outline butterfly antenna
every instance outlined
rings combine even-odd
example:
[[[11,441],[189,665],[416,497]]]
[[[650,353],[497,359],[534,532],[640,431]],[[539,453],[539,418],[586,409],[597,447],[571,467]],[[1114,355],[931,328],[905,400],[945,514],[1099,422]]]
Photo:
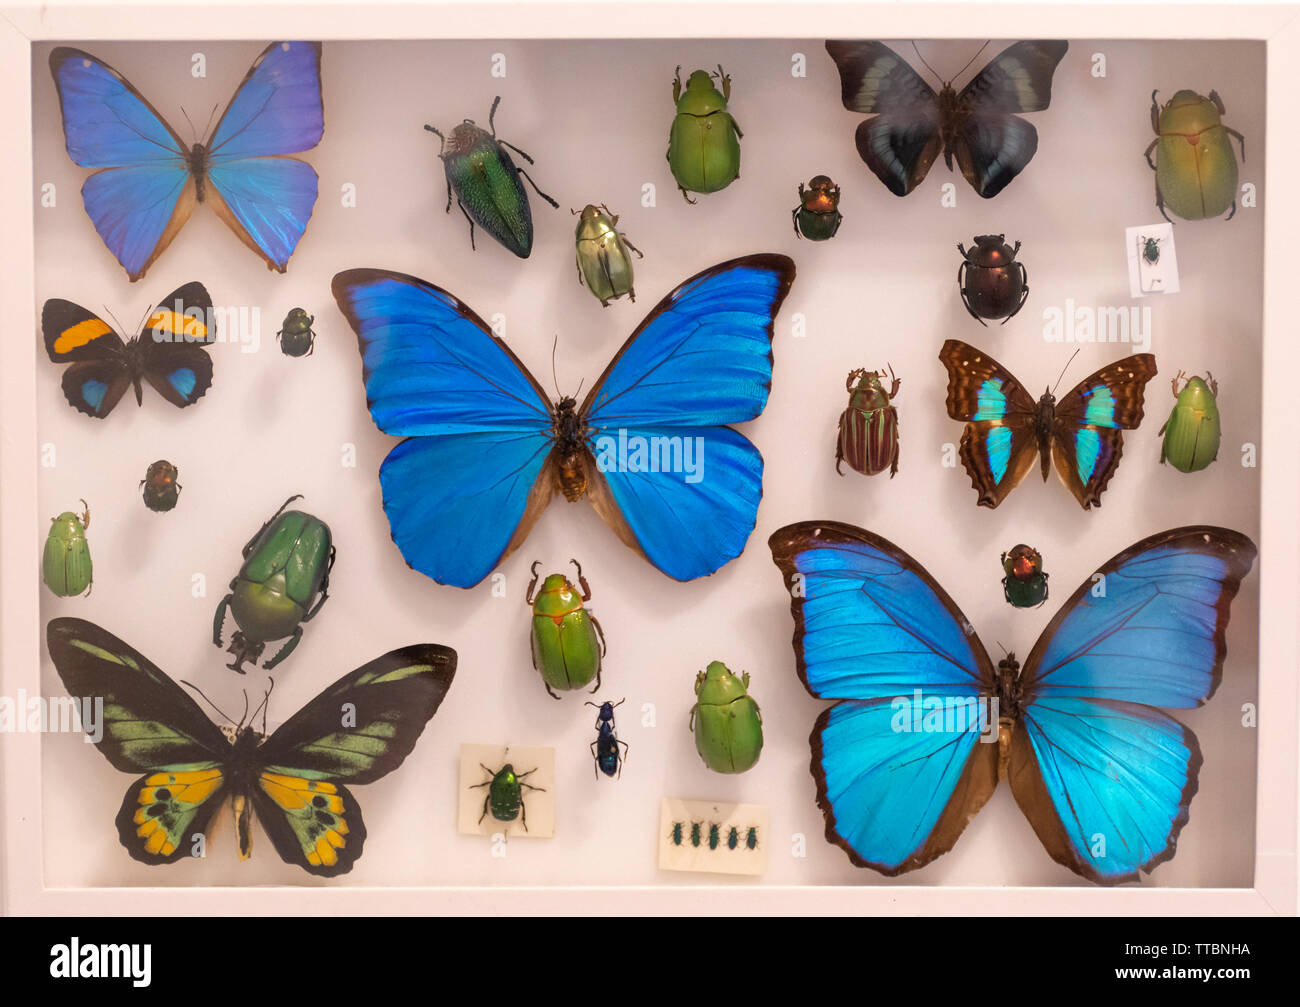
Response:
[[[119,333],[125,338],[130,338],[126,330],[120,322],[107,306],[105,304],[104,309],[105,313],[112,319],[115,325],[117,325]]]
[[[215,103],[210,113],[209,119],[205,125],[203,136],[208,136],[208,130],[211,126],[212,122],[216,115],[217,110],[220,106],[220,103]]]
[[[263,700],[257,709],[253,713],[254,720],[259,712],[262,714],[263,722],[262,735],[265,736],[267,732],[267,717],[269,710],[269,699],[275,684],[274,678],[268,676],[269,684]]]
[[[556,390],[557,398],[563,398],[562,394],[559,389],[556,368],[556,352],[558,345],[558,333],[553,343],[552,359],[553,381]]]
[[[1052,389],[1054,395],[1056,390],[1073,360],[1078,354],[1081,351],[1077,348],[1066,364]]]
[[[919,60],[934,76],[941,84],[944,83],[943,79],[925,59],[921,53],[914,40],[911,43]]]
[[[575,393],[574,398],[577,399],[581,392],[581,388],[585,382],[585,376],[580,382],[576,392]]]
[[[995,644],[1003,653],[1004,657],[1009,656],[1009,652],[1005,646],[1000,643],[1001,642],[995,640]]]
[[[192,143],[197,141],[197,134],[193,122],[188,115],[184,107],[182,105],[181,109],[183,117],[185,118],[190,128],[192,136]]]
[[[193,691],[201,698],[227,722],[232,724],[235,722],[210,700],[198,687],[187,681],[181,679],[180,683]]]
[[[991,40],[987,40],[984,44],[958,72],[954,77],[953,80],[960,78],[961,76],[988,46]]]

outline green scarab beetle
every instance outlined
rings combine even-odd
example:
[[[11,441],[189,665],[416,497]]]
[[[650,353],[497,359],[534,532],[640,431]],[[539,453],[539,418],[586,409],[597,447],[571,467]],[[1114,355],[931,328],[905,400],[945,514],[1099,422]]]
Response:
[[[1146,149],[1145,156],[1155,175],[1157,206],[1167,221],[1166,206],[1184,220],[1200,220],[1218,216],[1231,208],[1228,219],[1235,215],[1238,169],[1230,138],[1236,137],[1244,160],[1244,136],[1221,122],[1225,107],[1217,92],[1212,90],[1207,98],[1192,90],[1184,89],[1177,92],[1162,108],[1157,104],[1156,91],[1152,92],[1151,123],[1157,136]],[[1154,162],[1151,156],[1153,149],[1157,153]]]
[[[629,250],[639,257],[644,255],[617,228],[619,218],[603,203],[599,206],[587,204],[581,212],[570,210],[580,217],[575,233],[576,247],[576,262],[579,279],[606,308],[610,301],[626,295],[634,302],[633,267]]]
[[[747,692],[750,677],[747,672],[741,677],[734,676],[722,662],[714,661],[709,664],[706,671],[698,673],[695,685],[697,701],[691,712],[690,726],[695,736],[696,748],[707,767],[719,773],[739,773],[747,771],[758,761],[763,743],[762,720],[759,706]]]
[[[44,547],[42,563],[42,578],[47,587],[58,597],[70,597],[90,593],[93,585],[92,561],[86,532],[90,523],[89,507],[82,498],[83,513],[80,517],[72,512],[64,512],[53,519]]]
[[[221,634],[228,609],[238,626],[228,649],[236,658],[228,667],[242,675],[244,661],[257,662],[267,642],[289,637],[288,641],[262,668],[270,670],[290,655],[302,638],[302,624],[316,617],[328,597],[329,575],[337,555],[329,527],[313,515],[299,511],[284,511],[291,501],[301,498],[301,494],[291,496],[243,547],[243,564],[230,585],[230,592],[220,601],[213,621],[213,644],[222,647]]]
[[[547,691],[555,700],[561,698],[554,690],[568,691],[582,688],[594,680],[593,694],[600,688],[601,663],[606,649],[603,632],[598,621],[583,605],[591,599],[591,591],[576,559],[571,561],[576,569],[581,592],[562,574],[548,575],[536,595],[540,561],[532,565],[533,578],[528,588],[525,603],[532,608],[531,633],[531,649],[534,668],[541,674]]]
[[[843,219],[838,207],[841,195],[840,187],[825,175],[816,175],[809,181],[807,189],[801,182],[798,191],[801,204],[791,211],[793,225],[796,235],[814,241],[825,241],[835,236]]]
[[[720,191],[738,177],[740,160],[739,140],[744,136],[728,108],[731,92],[731,80],[719,64],[717,76],[721,84],[721,91],[713,84],[714,76],[704,69],[691,72],[683,91],[678,65],[673,87],[676,114],[671,125],[667,158],[672,173],[686,202],[694,203],[688,192],[709,193]]]
[[[536,767],[523,773],[516,773],[512,764],[507,762],[501,769],[495,771],[480,763],[481,767],[490,778],[481,783],[472,785],[473,789],[488,788],[479,822],[490,812],[495,819],[504,822],[510,822],[519,817],[523,828],[527,831],[525,806],[522,793],[524,789],[545,792],[545,788],[536,787],[523,781],[536,771]]]
[[[296,358],[314,353],[314,334],[312,327],[314,316],[309,316],[303,308],[295,307],[287,314],[277,335],[279,339],[282,352],[287,356]]]
[[[1019,544],[1003,554],[1001,560],[1005,575],[1002,581],[1007,602],[1017,608],[1035,607],[1045,602],[1049,596],[1048,575],[1044,570],[1042,556],[1036,549],[1024,544]]]
[[[1161,452],[1161,463],[1167,462],[1182,472],[1188,473],[1202,470],[1216,460],[1221,441],[1221,424],[1217,402],[1218,386],[1214,378],[1208,372],[1205,380],[1196,375],[1189,379],[1181,371],[1171,382],[1176,402],[1170,416],[1158,433],[1164,437]],[[1180,391],[1179,380],[1187,380]]]

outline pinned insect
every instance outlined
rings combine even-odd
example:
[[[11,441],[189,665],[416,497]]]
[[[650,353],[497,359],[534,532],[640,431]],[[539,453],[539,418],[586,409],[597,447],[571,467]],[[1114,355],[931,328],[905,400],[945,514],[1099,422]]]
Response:
[[[289,311],[282,324],[282,328],[277,333],[283,355],[296,358],[314,353],[314,332],[311,327],[314,321],[314,316],[309,316],[303,308],[295,307]]]
[[[1024,544],[1019,544],[1002,554],[1001,560],[1005,575],[1002,581],[1006,601],[1014,607],[1020,608],[1037,607],[1049,599],[1048,574],[1044,572],[1042,556],[1036,549]]]
[[[798,190],[800,205],[791,211],[793,226],[797,237],[815,241],[825,241],[836,235],[843,218],[838,208],[841,195],[840,187],[828,176],[819,174],[810,179],[807,189],[801,182]]]
[[[58,597],[70,597],[84,593],[88,596],[93,586],[93,569],[86,531],[90,522],[89,507],[82,498],[83,513],[80,517],[72,512],[64,512],[52,519],[44,549],[42,564],[42,578],[47,587]]]
[[[523,828],[527,832],[526,811],[522,793],[524,789],[545,792],[545,788],[539,788],[523,781],[537,771],[535,767],[523,773],[516,773],[512,763],[507,763],[495,771],[480,763],[481,767],[490,778],[481,783],[472,785],[472,789],[487,788],[482,811],[478,821],[482,822],[490,810],[494,819],[504,822],[511,822],[519,818]]]
[[[595,725],[598,730],[598,738],[589,745],[595,769],[609,777],[621,776],[621,770],[629,745],[617,738],[613,710],[626,700],[622,699],[617,703],[605,702],[598,705],[588,701],[586,705],[598,708],[598,715]],[[619,749],[619,745],[623,746],[623,754]]]
[[[178,468],[167,460],[159,460],[149,465],[145,477],[140,483],[144,505],[153,512],[165,512],[175,508],[182,486],[177,482],[178,476]]]

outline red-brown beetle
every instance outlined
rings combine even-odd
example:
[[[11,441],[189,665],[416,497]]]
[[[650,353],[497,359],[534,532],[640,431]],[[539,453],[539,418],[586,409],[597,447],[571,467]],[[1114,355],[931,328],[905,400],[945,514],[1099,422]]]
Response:
[[[882,383],[884,371],[870,371],[860,368],[851,371],[846,380],[846,389],[850,394],[849,403],[839,420],[836,456],[836,471],[843,475],[840,465],[845,460],[855,470],[864,475],[878,474],[888,468],[892,477],[898,472],[899,440],[897,411],[891,401],[898,393],[901,383],[890,367],[889,374],[893,384],[887,393]]]
[[[1021,246],[1018,240],[1014,247],[1005,243],[1005,235],[983,235],[974,237],[975,247],[968,252],[961,242],[957,246],[963,257],[958,273],[958,282],[962,300],[971,316],[985,326],[984,319],[1003,319],[1003,322],[1017,314],[1027,299],[1029,291],[1027,269],[1015,258]]]

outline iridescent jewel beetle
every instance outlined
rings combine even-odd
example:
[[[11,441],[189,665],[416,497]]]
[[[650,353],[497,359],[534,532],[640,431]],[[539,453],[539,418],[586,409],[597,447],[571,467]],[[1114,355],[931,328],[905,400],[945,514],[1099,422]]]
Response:
[[[825,241],[836,235],[843,218],[838,208],[841,194],[840,188],[828,176],[818,174],[810,180],[806,189],[802,182],[799,186],[800,205],[791,211],[795,236],[814,241]]]
[[[484,799],[483,810],[478,821],[482,822],[490,810],[494,820],[509,822],[520,819],[523,829],[527,832],[526,809],[522,793],[524,789],[545,793],[545,789],[524,782],[526,778],[536,771],[536,767],[523,773],[517,773],[511,763],[507,763],[495,771],[479,763],[489,778],[481,783],[472,785],[472,789],[487,788],[487,793]]]
[[[534,159],[515,146],[497,138],[493,119],[501,99],[498,95],[492,104],[489,116],[489,132],[468,119],[454,127],[449,138],[434,126],[425,125],[425,129],[439,136],[442,143],[439,156],[443,163],[448,187],[446,212],[450,213],[453,190],[458,204],[470,225],[471,247],[475,250],[474,227],[476,223],[517,256],[525,259],[532,253],[533,225],[529,200],[520,176],[526,178],[540,197],[558,209],[558,202],[539,189],[525,169],[516,166],[506,148],[514,151],[531,165]]]
[[[177,467],[163,458],[149,465],[145,477],[139,484],[145,506],[155,512],[168,512],[176,506],[182,485],[177,482],[179,474]]]
[[[82,499],[83,513],[80,517],[72,512],[64,512],[52,519],[44,548],[42,562],[42,580],[57,597],[70,597],[83,594],[90,595],[93,585],[93,569],[87,535],[90,518],[88,504]]]
[[[639,257],[644,256],[621,231],[616,230],[619,219],[603,202],[599,207],[588,203],[581,212],[570,210],[580,217],[575,233],[576,247],[576,263],[580,284],[584,282],[603,307],[608,307],[610,301],[626,295],[634,303],[633,266],[629,250]]]
[[[583,688],[594,679],[593,693],[599,690],[602,659],[605,653],[605,640],[599,623],[584,604],[592,599],[591,591],[578,562],[573,559],[582,593],[562,574],[549,574],[535,595],[540,560],[532,565],[533,578],[527,590],[526,603],[533,611],[531,623],[531,649],[534,668],[541,674],[547,692],[557,700],[561,698],[555,690],[567,691]]]
[[[599,709],[595,726],[598,731],[598,738],[590,744],[590,749],[593,759],[593,769],[610,777],[621,776],[622,763],[630,746],[617,737],[613,710],[626,701],[622,699],[617,703],[605,702],[599,705],[589,702],[585,704]],[[624,750],[620,754],[620,744]]]
[[[1161,255],[1159,245],[1161,239],[1147,236],[1139,236],[1139,242],[1142,257],[1147,264],[1154,265],[1158,263]]]
[[[887,393],[883,385],[884,372],[858,368],[850,372],[846,380],[846,390],[850,393],[849,404],[839,418],[836,451],[836,471],[843,476],[840,466],[844,460],[855,470],[864,475],[878,474],[888,468],[891,478],[898,472],[899,440],[897,410],[891,402],[898,393],[901,382],[893,373],[891,367],[889,373],[893,383]]]
[[[670,834],[670,839],[674,846],[681,846],[683,839],[683,823],[679,822],[674,822]]]
[[[295,307],[287,314],[277,335],[280,341],[282,353],[287,356],[296,358],[312,354],[314,350],[314,332],[312,328],[315,316],[309,316],[303,308]]]
[[[985,319],[1003,319],[1003,325],[1022,308],[1029,294],[1027,268],[1015,258],[1022,246],[1018,240],[1013,248],[1005,242],[1005,234],[975,236],[975,247],[968,251],[961,242],[957,246],[964,259],[958,269],[958,283],[963,302],[971,316],[985,326]]]
[[[731,92],[731,80],[719,64],[717,76],[702,69],[691,73],[683,91],[678,65],[673,87],[673,99],[676,105],[676,113],[671,126],[667,158],[672,173],[685,200],[693,204],[688,192],[713,193],[725,188],[739,176],[740,140],[743,134],[728,109]],[[713,84],[714,76],[721,82],[721,91]]]
[[[1238,169],[1230,138],[1236,137],[1244,160],[1244,136],[1221,122],[1225,107],[1217,92],[1212,90],[1208,98],[1188,89],[1179,90],[1161,109],[1156,100],[1157,91],[1152,92],[1151,121],[1156,137],[1145,151],[1145,157],[1155,173],[1156,203],[1165,219],[1169,220],[1166,207],[1185,220],[1200,220],[1218,216],[1231,208],[1227,220],[1235,215]]]
[[[738,848],[740,840],[739,831],[736,826],[731,826],[727,835],[727,845],[728,849],[733,851]]]
[[[1205,380],[1198,376],[1188,379],[1181,371],[1171,382],[1176,402],[1170,416],[1158,433],[1163,436],[1160,463],[1167,462],[1180,471],[1187,473],[1203,470],[1216,460],[1221,441],[1221,424],[1217,401],[1218,388],[1216,380],[1207,372]],[[1179,381],[1186,382],[1180,391]]]
[[[697,701],[691,712],[690,726],[695,736],[696,748],[706,766],[716,772],[729,774],[745,772],[758,762],[763,743],[761,712],[757,703],[746,691],[751,677],[746,671],[741,678],[733,675],[722,662],[714,661],[709,664],[706,671],[698,673],[695,685]]]
[[[1043,571],[1043,561],[1040,553],[1028,545],[1019,544],[1003,554],[1001,560],[1005,575],[1002,581],[1006,601],[1014,607],[1023,608],[1039,606],[1048,599],[1048,574]]]
[[[757,828],[752,826],[748,828],[745,841],[746,849],[752,851],[756,849],[758,845],[758,832]]]
[[[236,657],[228,667],[244,675],[243,662],[256,663],[268,641],[290,638],[272,658],[263,664],[264,671],[272,669],[290,655],[303,637],[302,624],[316,617],[328,598],[329,575],[337,555],[329,528],[323,521],[303,511],[284,511],[300,494],[290,497],[243,547],[243,564],[230,585],[230,592],[220,601],[213,621],[213,644],[222,647],[221,635],[228,610],[239,628],[233,636],[228,651]]]

